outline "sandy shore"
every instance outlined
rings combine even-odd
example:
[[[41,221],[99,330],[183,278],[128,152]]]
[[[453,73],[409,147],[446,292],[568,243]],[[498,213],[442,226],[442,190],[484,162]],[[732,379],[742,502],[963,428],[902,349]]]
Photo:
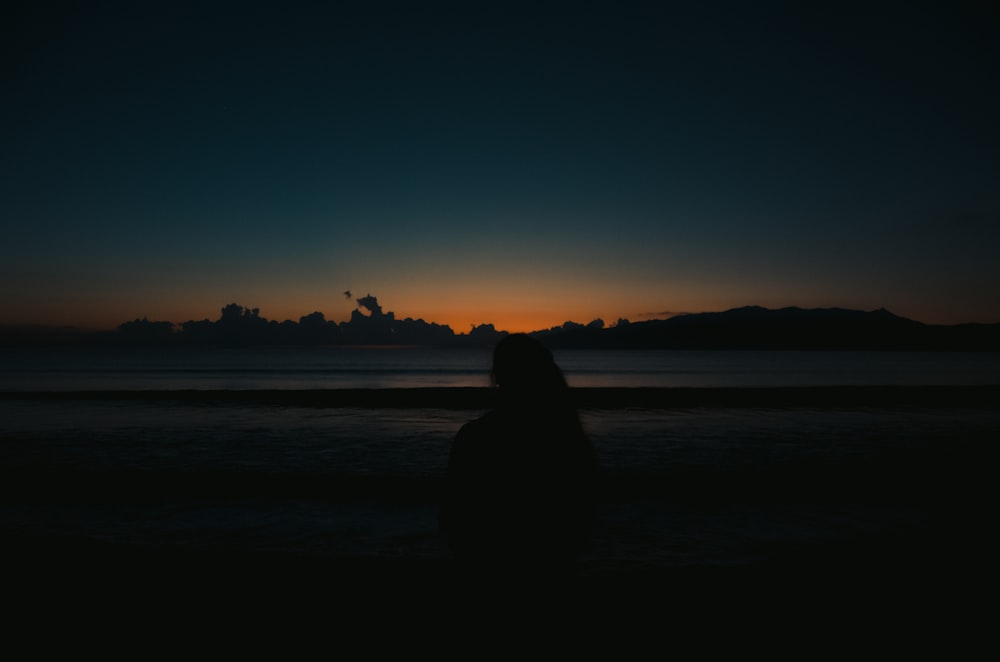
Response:
[[[533,574],[495,566],[469,573],[451,561],[256,553],[194,553],[162,548],[144,549],[72,544],[39,540],[5,562],[15,580],[6,582],[4,600],[20,609],[8,626],[31,614],[26,630],[39,626],[45,633],[82,631],[100,651],[128,641],[131,653],[181,646],[188,652],[218,645],[225,654],[276,644],[282,655],[306,641],[346,654],[395,648],[413,654],[465,641],[474,651],[553,646],[564,654],[607,646],[606,655],[634,657],[658,650],[740,653],[785,651],[795,657],[823,653],[926,651],[942,637],[952,642],[953,632],[967,632],[955,645],[968,645],[983,616],[975,605],[977,573],[929,554],[917,554],[901,567],[897,545],[908,546],[912,541],[887,541],[884,548],[810,550],[777,562],[742,566],[647,567],[640,564],[580,564],[563,573]]]
[[[960,574],[976,575],[983,563],[989,511],[988,442],[919,449],[833,465],[825,459],[782,466],[723,468],[604,476],[601,492],[602,514],[595,543],[599,553],[581,559],[563,578],[578,586],[620,592],[701,591],[706,582],[723,591],[732,579],[792,588],[815,582],[834,590],[846,586],[861,592],[885,582],[908,586]],[[333,547],[261,551],[237,529],[206,545],[186,534],[164,533],[140,525],[149,512],[161,528],[190,513],[222,507],[237,509],[223,517],[280,520],[308,503],[323,519],[361,503],[376,530],[401,513],[421,519],[417,529],[422,539],[437,536],[433,518],[441,477],[401,476],[345,476],[289,474],[55,469],[35,466],[0,472],[5,520],[0,532],[9,574],[7,588],[30,593],[46,583],[56,593],[76,583],[145,584],[196,591],[219,582],[279,591],[289,583],[364,593],[374,587],[391,592],[460,589],[469,579],[444,552],[425,553],[383,555],[378,548],[345,553]],[[125,535],[120,520],[102,520],[104,508],[128,507],[142,536]],[[821,525],[838,536],[784,535],[783,527],[809,527]],[[35,527],[27,513],[59,518],[52,527]],[[672,555],[644,561],[643,549],[672,548]],[[101,517],[74,521],[83,506]],[[116,528],[117,539],[100,533],[103,521]],[[730,550],[710,555],[712,545],[727,545]],[[631,544],[642,544],[639,555],[626,551]],[[687,549],[689,534],[701,545]],[[319,519],[321,528],[333,520]]]
[[[381,622],[389,608],[410,618],[455,619],[507,600],[520,612],[556,608],[610,618],[621,613],[663,616],[657,628],[683,621],[711,639],[735,623],[751,623],[777,639],[795,628],[823,623],[824,636],[812,645],[876,631],[914,642],[956,616],[971,624],[979,622],[977,601],[988,596],[992,571],[990,450],[995,442],[987,429],[981,437],[873,454],[832,466],[825,457],[781,467],[767,464],[650,474],[608,475],[603,499],[616,516],[601,532],[605,553],[582,559],[564,572],[535,574],[498,565],[471,573],[446,556],[387,556],[377,553],[266,551],[239,545],[192,546],[170,539],[115,542],[68,525],[51,534],[18,524],[32,508],[84,503],[114,503],[127,493],[129,504],[250,499],[268,503],[298,499],[336,503],[367,498],[393,504],[433,504],[437,490],[436,477],[218,473],[155,471],[99,470],[28,462],[0,470],[2,505],[12,517],[0,529],[4,560],[4,597],[31,623],[78,621],[116,628],[120,622],[175,624],[179,618],[208,623],[242,617],[324,619],[324,629],[347,608],[366,621]],[[701,560],[696,552],[667,564],[615,553],[616,535],[650,538],[649,521],[670,528],[656,517],[662,504],[684,513],[683,521],[699,534],[717,512],[766,514],[789,505],[799,508],[806,523],[819,511],[839,517],[844,504],[917,513],[917,521],[837,538],[787,545],[780,541],[755,560],[726,563]],[[592,407],[803,406],[981,407],[993,411],[1000,400],[997,387],[894,387],[833,389],[590,389],[577,392]],[[483,389],[420,391],[122,393],[123,398],[251,399],[305,406],[444,406],[475,409],[488,403]],[[5,398],[110,398],[114,394],[4,394]],[[657,504],[648,520],[634,515],[649,501]],[[683,534],[667,531],[677,549],[685,544]]]

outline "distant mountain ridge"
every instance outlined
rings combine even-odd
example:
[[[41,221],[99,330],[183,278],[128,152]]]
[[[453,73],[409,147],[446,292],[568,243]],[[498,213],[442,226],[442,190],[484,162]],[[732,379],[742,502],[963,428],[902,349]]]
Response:
[[[898,316],[883,308],[867,311],[838,308],[805,309],[796,307],[769,309],[755,305],[716,312],[680,314],[669,318],[635,322],[623,320],[608,328],[600,319],[585,325],[573,322],[531,333],[553,349],[658,349],[695,350],[702,349],[761,350],[963,350],[1000,351],[1000,324],[929,325]],[[86,333],[68,328],[20,327],[0,328],[0,343],[9,345],[50,344],[253,346],[260,345],[410,345],[448,347],[490,346],[507,334],[490,324],[479,325],[466,334],[455,334],[451,327],[412,319],[397,319],[392,312],[383,312],[374,297],[367,297],[368,316],[356,310],[348,322],[327,321],[318,311],[294,321],[276,322],[261,317],[258,310],[231,304],[223,308],[219,321],[192,321],[179,325],[140,319],[120,325],[117,331]]]
[[[905,349],[914,350],[1000,350],[1000,324],[928,325],[898,316],[883,308],[871,312],[837,308],[806,309],[795,307],[769,309],[757,306],[748,306],[724,311],[680,315],[667,319],[616,325],[596,333],[592,329],[580,328],[541,334],[552,347],[700,349],[828,349],[881,350]]]

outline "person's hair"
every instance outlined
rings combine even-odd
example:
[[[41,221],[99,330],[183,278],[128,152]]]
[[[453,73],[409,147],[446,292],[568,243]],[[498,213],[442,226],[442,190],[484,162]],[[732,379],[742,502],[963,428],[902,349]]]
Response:
[[[563,393],[568,387],[562,372],[556,364],[552,354],[542,343],[527,334],[518,333],[507,335],[494,348],[491,377],[493,382],[501,391],[511,395],[520,394],[554,395]]]

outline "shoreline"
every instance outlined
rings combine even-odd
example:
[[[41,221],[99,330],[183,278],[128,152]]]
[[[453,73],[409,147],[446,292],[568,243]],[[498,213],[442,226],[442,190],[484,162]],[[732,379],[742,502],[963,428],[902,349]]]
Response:
[[[828,408],[879,407],[915,407],[930,408],[951,407],[1000,409],[1000,384],[979,385],[901,385],[726,387],[579,387],[570,389],[575,405],[581,409],[669,409],[703,407],[805,407]],[[194,404],[217,402],[328,408],[406,408],[487,409],[495,405],[496,391],[486,387],[421,387],[415,388],[362,389],[307,389],[159,390],[155,389],[105,390],[0,391],[0,401],[169,401]]]

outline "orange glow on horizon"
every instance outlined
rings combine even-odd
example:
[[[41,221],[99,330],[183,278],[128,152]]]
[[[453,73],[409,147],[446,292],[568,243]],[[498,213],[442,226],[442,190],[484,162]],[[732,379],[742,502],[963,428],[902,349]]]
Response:
[[[603,319],[606,326],[612,325],[618,318],[595,313],[592,309],[566,309],[554,311],[533,309],[529,307],[511,308],[477,306],[468,308],[458,307],[443,308],[422,313],[394,311],[397,319],[413,318],[448,326],[457,334],[467,334],[476,326],[492,324],[496,330],[514,333],[544,330],[571,322],[586,324],[597,318]],[[386,312],[392,311],[391,306]]]
[[[371,290],[385,314],[392,313],[399,320],[410,318],[447,326],[456,334],[468,334],[474,326],[492,324],[497,331],[532,332],[560,326],[569,321],[585,325],[600,317],[608,328],[622,318],[635,322],[666,318],[677,312],[709,312],[750,305],[778,308],[794,306],[806,308],[841,307],[868,311],[884,306],[897,315],[928,324],[993,323],[994,319],[977,319],[958,310],[912,302],[886,302],[865,296],[843,300],[818,300],[774,291],[763,297],[751,289],[720,292],[708,287],[690,287],[672,292],[655,287],[600,290],[599,286],[549,286],[544,292],[488,284],[477,288],[467,281],[451,289],[388,287]],[[349,300],[339,290],[297,288],[295,297],[286,296],[291,287],[276,287],[255,297],[241,292],[201,292],[197,297],[171,291],[167,296],[151,297],[125,292],[98,298],[67,297],[25,301],[21,305],[8,307],[0,325],[68,326],[96,330],[116,329],[122,323],[143,318],[180,324],[192,320],[219,320],[223,306],[233,303],[249,308],[258,308],[262,317],[276,322],[295,321],[318,310],[332,323],[347,322],[359,307],[357,299],[369,293],[357,287]],[[247,285],[246,290],[256,292],[259,288]]]
[[[154,321],[168,321],[178,325],[188,321],[219,320],[223,306],[233,302],[250,309],[259,308],[260,317],[277,322],[289,320],[296,322],[302,317],[318,311],[329,321],[337,323],[348,322],[355,310],[362,310],[354,301],[346,301],[335,307],[307,306],[300,307],[285,301],[274,307],[267,302],[235,299],[218,305],[185,305],[181,304],[135,307],[125,306],[123,311],[89,309],[49,311],[36,310],[30,317],[6,320],[4,324],[51,326],[68,326],[89,330],[113,330],[123,323],[144,318]],[[384,315],[391,313],[399,320],[410,318],[447,326],[456,334],[467,334],[476,326],[492,324],[496,330],[514,333],[544,330],[571,322],[586,324],[599,317],[610,327],[619,317],[601,316],[590,311],[560,312],[529,310],[505,310],[498,308],[479,307],[466,309],[460,307],[419,312],[415,309],[396,310],[390,305],[382,305]]]

